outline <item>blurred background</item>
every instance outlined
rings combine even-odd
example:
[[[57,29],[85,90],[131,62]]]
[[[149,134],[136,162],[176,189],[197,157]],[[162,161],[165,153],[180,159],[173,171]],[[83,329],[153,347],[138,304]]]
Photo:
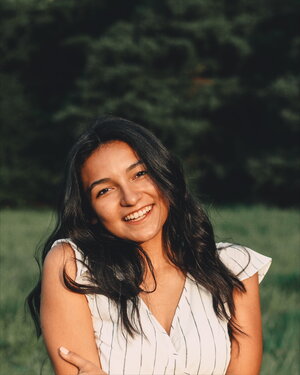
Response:
[[[299,0],[98,0],[1,0],[0,5],[0,113],[1,135],[0,143],[1,267],[1,312],[0,367],[6,374],[39,374],[44,361],[43,374],[52,373],[42,343],[36,342],[32,325],[24,316],[23,301],[37,277],[38,269],[33,260],[34,250],[47,236],[54,223],[52,213],[62,179],[66,156],[75,139],[98,115],[111,114],[131,119],[150,129],[182,160],[192,191],[199,196],[209,209],[218,239],[243,243],[274,258],[272,268],[262,286],[262,302],[265,335],[264,339],[265,353],[262,374],[299,375],[298,357],[299,349],[299,263],[297,252],[299,248],[300,162],[299,150],[300,116],[300,37],[299,32],[300,4]]]
[[[0,101],[2,131],[1,140],[1,176],[0,199],[4,206],[30,205],[41,206],[52,204],[61,178],[65,156],[75,138],[97,114],[112,114],[131,119],[151,129],[183,160],[192,185],[203,195],[220,202],[260,202],[283,206],[294,205],[300,201],[299,150],[300,97],[299,93],[300,49],[299,25],[300,5],[298,0],[231,0],[227,2],[220,0],[112,0],[108,1],[80,0],[2,0],[0,5],[1,61],[1,78]]]

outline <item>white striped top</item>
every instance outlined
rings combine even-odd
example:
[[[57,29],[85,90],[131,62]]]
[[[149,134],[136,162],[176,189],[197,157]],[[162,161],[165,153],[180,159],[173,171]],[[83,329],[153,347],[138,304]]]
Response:
[[[171,330],[169,336],[140,297],[140,318],[145,335],[135,334],[133,339],[122,329],[117,308],[114,302],[105,296],[97,294],[86,295],[92,318],[96,344],[99,350],[102,369],[110,375],[185,375],[221,375],[225,374],[230,358],[231,346],[227,328],[227,321],[217,318],[212,305],[212,295],[204,288],[198,285],[192,277],[188,274],[172,323]],[[258,272],[260,282],[270,267],[271,259],[250,249],[227,243],[218,243],[218,247],[220,258],[226,266],[236,274],[241,281]],[[53,246],[59,242],[67,242],[72,246],[77,260],[77,270],[76,283],[87,283],[87,269],[79,260],[83,260],[83,255],[76,245],[66,238],[55,242]],[[131,307],[128,302],[129,315]],[[245,250],[249,251],[250,258]]]

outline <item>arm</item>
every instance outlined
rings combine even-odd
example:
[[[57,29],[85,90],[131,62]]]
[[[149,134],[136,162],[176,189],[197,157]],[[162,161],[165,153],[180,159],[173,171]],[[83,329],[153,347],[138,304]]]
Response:
[[[59,347],[64,346],[77,353],[100,368],[100,364],[98,350],[96,346],[89,307],[85,296],[72,292],[65,287],[62,276],[64,264],[66,264],[66,270],[69,276],[75,279],[76,267],[73,251],[69,245],[65,244],[60,244],[51,249],[46,257],[43,268],[41,299],[41,325],[44,341],[55,371],[55,375],[73,375],[78,374],[78,368],[64,360],[59,354]]]
[[[235,321],[246,335],[238,334],[236,337],[239,343],[239,349],[237,344],[234,340],[232,341],[231,358],[226,374],[227,375],[259,375],[262,358],[262,328],[259,291],[258,273],[243,281],[243,283],[246,289],[246,293],[235,291],[233,295],[236,311]]]

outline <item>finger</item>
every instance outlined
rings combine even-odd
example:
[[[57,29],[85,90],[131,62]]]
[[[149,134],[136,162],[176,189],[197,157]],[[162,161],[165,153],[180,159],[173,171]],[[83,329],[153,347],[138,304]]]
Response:
[[[77,354],[75,353],[70,351],[64,347],[60,347],[59,350],[59,352],[62,358],[72,364],[79,368],[79,370],[87,370],[87,368],[92,366],[95,367],[91,362],[84,359]]]

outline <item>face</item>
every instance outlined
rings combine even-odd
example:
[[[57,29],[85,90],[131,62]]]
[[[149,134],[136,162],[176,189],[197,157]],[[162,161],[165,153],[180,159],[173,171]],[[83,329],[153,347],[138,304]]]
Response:
[[[146,168],[130,146],[124,142],[118,141],[112,141],[101,146],[86,160],[82,167],[81,174],[83,185],[86,192],[89,196],[92,208],[97,218],[105,226],[108,231],[121,238],[135,241],[143,245],[152,241],[161,241],[162,237],[162,229],[168,215],[168,204],[148,174]]]

